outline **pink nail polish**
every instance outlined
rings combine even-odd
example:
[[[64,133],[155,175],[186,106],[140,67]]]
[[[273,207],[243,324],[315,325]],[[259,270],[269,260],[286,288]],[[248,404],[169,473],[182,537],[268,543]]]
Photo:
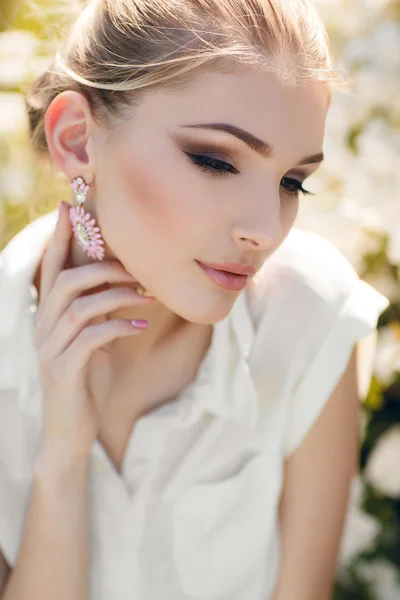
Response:
[[[132,324],[135,328],[144,329],[148,327],[148,321],[144,320],[132,320],[131,322]]]

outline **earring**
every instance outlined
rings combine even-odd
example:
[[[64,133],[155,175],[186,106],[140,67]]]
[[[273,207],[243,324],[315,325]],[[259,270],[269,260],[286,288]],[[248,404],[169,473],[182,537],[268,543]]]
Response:
[[[74,234],[82,251],[90,257],[102,261],[105,255],[104,242],[100,232],[100,228],[96,226],[96,222],[89,212],[85,212],[83,205],[86,199],[90,186],[85,183],[82,177],[77,177],[72,181],[71,186],[75,193],[75,198],[79,205],[70,207],[69,214],[73,229]]]
[[[75,196],[78,206],[70,207],[69,213],[73,228],[73,231],[79,245],[85,254],[92,258],[102,261],[105,255],[104,247],[104,241],[101,235],[100,230],[90,213],[84,211],[83,204],[85,202],[90,186],[85,183],[82,177],[77,177],[72,181],[71,186],[75,193]],[[151,293],[146,290],[142,287],[138,287],[136,292],[140,295],[153,297]]]

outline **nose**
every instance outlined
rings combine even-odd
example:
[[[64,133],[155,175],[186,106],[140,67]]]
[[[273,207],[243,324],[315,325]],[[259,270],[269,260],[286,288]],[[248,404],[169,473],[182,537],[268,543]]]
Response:
[[[269,203],[263,201],[264,207],[262,211],[258,210],[250,214],[250,209],[247,205],[248,211],[244,219],[241,219],[240,223],[236,223],[232,230],[232,237],[241,250],[256,249],[262,251],[267,251],[272,249],[279,244],[282,236],[281,211],[280,208],[280,198]]]

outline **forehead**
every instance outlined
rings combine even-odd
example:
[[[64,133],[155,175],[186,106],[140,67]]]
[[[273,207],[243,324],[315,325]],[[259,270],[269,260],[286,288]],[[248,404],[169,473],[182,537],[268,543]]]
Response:
[[[223,122],[233,124],[246,130],[272,145],[277,154],[284,152],[288,157],[288,141],[294,156],[321,151],[327,112],[329,107],[330,95],[328,86],[322,82],[309,80],[301,86],[283,82],[273,73],[251,68],[232,73],[204,72],[194,77],[189,86],[178,90],[161,89],[148,95],[136,113],[138,120],[144,127],[169,129],[191,123]]]

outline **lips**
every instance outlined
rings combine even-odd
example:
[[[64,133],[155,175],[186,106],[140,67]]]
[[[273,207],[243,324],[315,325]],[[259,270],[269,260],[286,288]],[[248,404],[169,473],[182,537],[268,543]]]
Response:
[[[238,291],[244,288],[248,282],[249,276],[247,275],[236,274],[222,270],[215,269],[209,266],[198,261],[196,261],[199,266],[208,277],[215,283],[221,287],[227,290],[234,291]]]
[[[215,270],[216,270],[232,274],[252,276],[256,273],[257,269],[249,265],[245,265],[234,263],[208,263],[202,262],[202,264]]]

